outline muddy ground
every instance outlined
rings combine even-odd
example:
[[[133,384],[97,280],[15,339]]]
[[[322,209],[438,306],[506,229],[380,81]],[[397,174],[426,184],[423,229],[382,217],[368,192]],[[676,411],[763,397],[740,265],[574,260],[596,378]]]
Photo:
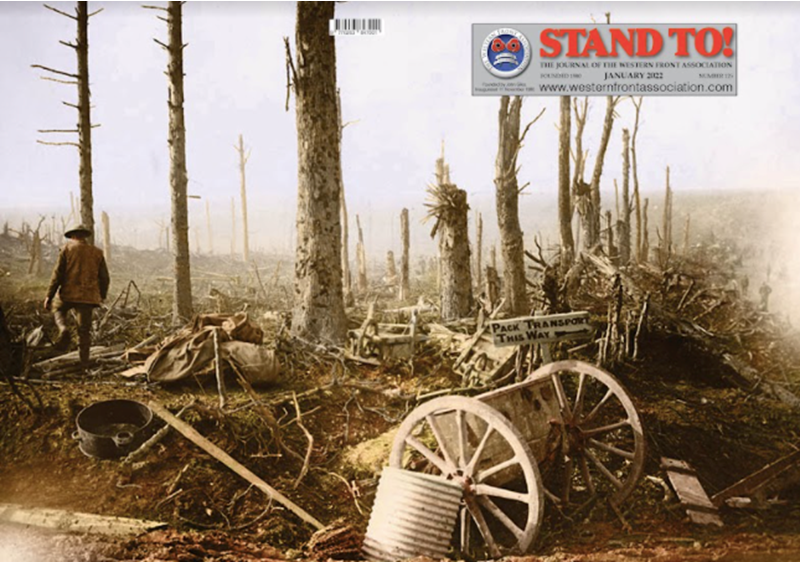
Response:
[[[394,428],[425,394],[461,387],[461,376],[452,370],[452,358],[436,345],[422,347],[412,361],[393,361],[377,367],[336,359],[280,337],[288,308],[288,267],[277,257],[259,256],[262,280],[229,258],[199,257],[195,287],[197,313],[245,310],[263,328],[284,366],[278,384],[257,390],[261,402],[277,419],[284,447],[248,395],[229,379],[229,405],[220,413],[213,376],[200,377],[171,387],[150,385],[142,376],[127,380],[97,365],[85,375],[32,382],[19,388],[32,403],[41,398],[44,410],[34,412],[4,383],[0,383],[0,502],[165,521],[169,529],[126,540],[0,526],[0,560],[219,560],[292,559],[314,555],[306,549],[313,530],[174,431],[140,461],[131,465],[84,456],[72,436],[78,411],[96,401],[118,398],[161,402],[174,412],[196,398],[199,405],[183,418],[198,431],[324,523],[346,524],[364,532],[383,456],[353,464],[349,450]],[[768,463],[797,449],[800,412],[755,388],[742,389],[719,356],[660,326],[655,317],[638,359],[615,365],[613,372],[627,388],[643,420],[648,442],[646,476],[618,515],[601,503],[577,512],[562,512],[549,506],[531,560],[664,560],[784,561],[800,559],[800,490],[791,487],[773,499],[781,500],[765,511],[723,509],[723,530],[692,526],[675,497],[663,488],[662,455],[691,462],[710,496]],[[116,318],[118,328],[98,343],[134,345],[149,336],[170,333],[167,253],[127,251],[112,267],[114,297],[133,278],[143,293],[135,318]],[[749,335],[737,344],[726,338],[725,345],[749,357],[752,365],[766,376],[780,375],[790,390],[798,383],[798,332],[745,304],[718,307],[702,317],[708,327],[727,325],[746,309]],[[47,250],[42,276],[28,276],[21,245],[8,239],[1,246],[4,276],[0,277],[0,298],[12,331],[20,337],[40,324],[52,335],[53,321],[39,309],[54,249]],[[299,480],[308,443],[303,427],[314,437],[306,474]],[[605,304],[588,304],[595,320],[603,321]],[[684,288],[678,288],[662,302],[674,307]],[[584,349],[569,356],[594,361],[593,349]],[[363,307],[353,310],[353,327],[357,327],[365,312]],[[430,289],[430,278],[419,281],[420,290]],[[299,398],[300,420],[293,404],[293,394]],[[47,356],[46,342],[38,357]]]

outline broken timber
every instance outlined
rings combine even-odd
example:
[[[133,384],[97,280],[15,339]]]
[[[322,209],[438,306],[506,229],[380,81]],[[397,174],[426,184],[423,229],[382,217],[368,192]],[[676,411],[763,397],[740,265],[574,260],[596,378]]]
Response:
[[[729,499],[741,496],[754,498],[758,502],[763,502],[767,494],[773,491],[777,491],[800,480],[800,470],[797,465],[800,460],[800,449],[781,458],[744,478],[713,496],[711,500],[715,506],[720,507]]]
[[[686,462],[679,460],[662,457],[661,466],[666,472],[678,497],[685,508],[688,516],[692,522],[701,525],[715,525],[722,528],[723,523],[718,514],[717,508],[709,498],[698,479],[695,470]]]
[[[150,401],[148,405],[157,415],[191,441],[270,497],[284,506],[305,522],[318,529],[325,528],[323,524],[257,476],[203,436],[188,424],[177,418],[158,402]]]
[[[112,516],[108,516],[46,508],[31,508],[10,504],[0,504],[0,522],[34,526],[72,532],[89,533],[97,533],[109,535],[124,535],[137,534],[160,528],[166,527],[167,523]]]

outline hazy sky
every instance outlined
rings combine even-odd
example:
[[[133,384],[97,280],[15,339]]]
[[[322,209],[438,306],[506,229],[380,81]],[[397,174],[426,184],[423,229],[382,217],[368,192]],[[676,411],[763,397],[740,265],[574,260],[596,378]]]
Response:
[[[697,189],[796,188],[800,174],[800,102],[800,52],[795,39],[800,23],[800,3],[739,3],[371,3],[349,2],[336,5],[337,17],[383,17],[386,34],[376,37],[341,37],[335,40],[344,119],[359,121],[344,132],[343,171],[351,218],[359,212],[368,235],[386,248],[400,237],[397,216],[404,205],[411,209],[414,240],[426,239],[428,227],[417,226],[424,213],[425,192],[443,138],[453,181],[469,193],[470,203],[484,213],[489,237],[493,236],[494,160],[496,155],[498,98],[471,97],[471,23],[591,22],[610,10],[616,23],[738,23],[738,97],[645,98],[638,144],[641,187],[660,199],[665,166],[670,164],[675,191]],[[294,104],[284,111],[286,90],[283,36],[294,38],[295,3],[187,3],[184,9],[186,111],[189,191],[210,201],[219,236],[226,241],[230,227],[230,197],[238,195],[237,155],[233,147],[240,132],[253,152],[247,168],[253,246],[288,248],[295,210],[296,148]],[[90,10],[106,8],[89,22],[93,121],[102,125],[93,131],[95,214],[106,209],[120,228],[115,234],[117,241],[155,245],[155,220],[169,217],[166,55],[153,41],[153,36],[165,40],[166,25],[136,3],[90,2]],[[41,80],[33,63],[70,71],[75,70],[75,53],[57,42],[75,39],[75,22],[44,9],[40,3],[0,3],[0,72],[3,96],[0,105],[0,219],[24,207],[30,215],[68,212],[69,191],[78,192],[76,149],[36,145],[37,128],[74,128],[77,113],[60,101],[76,102],[75,88]],[[554,98],[526,98],[522,118],[532,119],[544,106],[547,112],[532,129],[520,156],[520,183],[532,182],[521,206],[523,217],[556,203],[558,100]],[[621,172],[621,129],[633,126],[633,107],[627,100],[620,104],[602,181],[606,203]],[[584,143],[591,150],[588,166],[592,166],[606,100],[597,96],[592,102]],[[192,228],[201,229],[201,246],[205,243],[204,202],[189,202]],[[153,208],[152,218],[135,226],[121,215]],[[75,4],[55,2],[56,7],[71,12]]]

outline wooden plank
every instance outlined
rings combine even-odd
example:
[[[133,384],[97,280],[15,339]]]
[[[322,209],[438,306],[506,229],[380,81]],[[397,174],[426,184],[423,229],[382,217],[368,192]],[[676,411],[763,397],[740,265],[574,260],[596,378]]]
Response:
[[[502,320],[492,320],[488,324],[492,334],[494,345],[498,347],[526,345],[587,337],[591,336],[594,330],[589,322],[590,318],[589,311],[576,312],[543,316],[520,317]]]
[[[137,534],[168,526],[163,522],[150,521],[121,517],[107,516],[54,509],[42,508],[34,508],[2,503],[0,507],[0,522],[27,525],[64,531],[86,533],[97,533],[109,535],[124,535]]]
[[[800,449],[771,463],[716,494],[711,499],[712,503],[719,508],[728,498],[739,496],[749,496],[772,481],[778,478],[788,470],[794,467],[800,460]]]
[[[688,516],[692,522],[702,525],[714,525],[722,528],[723,523],[718,514],[717,509],[711,501],[699,481],[695,471],[689,464],[684,461],[662,457],[661,462],[662,469],[666,471],[670,481],[678,497],[685,508]]]
[[[155,401],[151,401],[147,404],[156,414],[188,439],[224,464],[234,472],[252,484],[271,498],[283,505],[302,520],[317,529],[321,529],[325,526],[312,516],[257,476],[199,433],[195,429],[172,414],[162,405]]]

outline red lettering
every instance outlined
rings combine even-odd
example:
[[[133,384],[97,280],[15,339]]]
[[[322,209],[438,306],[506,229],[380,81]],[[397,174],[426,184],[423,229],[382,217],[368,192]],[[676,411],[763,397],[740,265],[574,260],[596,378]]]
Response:
[[[674,56],[684,57],[689,57],[688,46],[688,36],[695,36],[696,28],[670,28],[668,31],[668,37],[677,36],[677,49]]]
[[[581,35],[587,35],[586,29],[582,28],[580,29],[566,29],[561,31],[567,35],[568,39],[568,50],[566,54],[567,57],[577,57],[581,56],[581,55],[578,49],[578,37]]]
[[[555,57],[559,55],[561,51],[561,43],[554,37],[559,37],[564,34],[560,30],[556,30],[548,28],[542,31],[540,35],[540,40],[543,46],[540,50],[540,57]],[[553,50],[548,52],[544,48],[549,48]]]
[[[587,42],[580,56],[585,57],[589,57],[589,51],[595,51],[597,57],[607,57],[608,53],[602,39],[601,35],[597,29],[592,29],[589,34]]]
[[[663,45],[663,39],[657,30],[650,28],[637,28],[638,40],[638,48],[636,54],[637,56],[644,57],[653,56],[659,53]],[[652,45],[648,50],[648,38],[652,38]]]
[[[709,27],[700,30],[696,33],[695,40],[695,48],[700,55],[708,57],[712,57],[718,54],[722,50],[723,44],[723,37],[719,30]],[[712,43],[711,48],[707,50],[705,46],[707,35],[710,35]]]
[[[628,56],[633,56],[634,52],[634,39],[635,29],[628,29],[628,37],[625,36],[623,30],[614,28],[610,29],[611,41],[611,50],[609,54],[612,57],[618,57],[617,46],[619,46]]]

